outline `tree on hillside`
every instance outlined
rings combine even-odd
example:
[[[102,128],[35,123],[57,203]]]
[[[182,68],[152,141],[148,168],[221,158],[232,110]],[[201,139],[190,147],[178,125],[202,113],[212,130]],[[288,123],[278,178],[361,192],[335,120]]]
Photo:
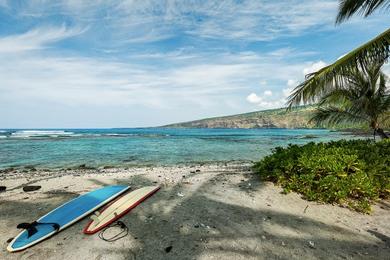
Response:
[[[390,92],[387,86],[388,78],[381,70],[382,64],[375,64],[365,67],[357,67],[351,70],[346,75],[340,75],[339,79],[342,84],[333,86],[323,93],[319,100],[319,107],[316,111],[311,121],[321,124],[323,123],[333,125],[345,122],[350,123],[367,123],[374,131],[374,139],[377,132],[383,138],[389,138],[381,127],[390,119]]]
[[[382,64],[388,60],[390,51],[390,28],[383,33],[366,43],[340,58],[334,63],[323,68],[316,72],[306,75],[305,81],[296,87],[288,99],[288,104],[289,108],[295,105],[316,101],[318,95],[320,95],[326,91],[326,88],[334,83],[338,84],[343,81],[343,77],[351,71],[353,71],[358,67],[366,67],[373,63]],[[375,10],[380,9],[388,11],[390,8],[390,0],[340,0],[339,12],[336,21],[336,25],[348,19],[353,15],[357,13],[362,14],[366,17],[372,14]]]

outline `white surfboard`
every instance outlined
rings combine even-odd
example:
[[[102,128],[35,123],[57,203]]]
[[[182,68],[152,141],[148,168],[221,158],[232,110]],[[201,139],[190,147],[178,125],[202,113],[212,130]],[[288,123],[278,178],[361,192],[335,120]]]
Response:
[[[123,216],[143,201],[152,195],[161,188],[157,186],[147,186],[149,187],[144,187],[125,194],[122,196],[116,199],[113,203],[109,205],[101,211],[97,211],[91,216],[91,220],[84,229],[83,232],[86,234],[93,234],[99,231],[105,227],[109,225]]]

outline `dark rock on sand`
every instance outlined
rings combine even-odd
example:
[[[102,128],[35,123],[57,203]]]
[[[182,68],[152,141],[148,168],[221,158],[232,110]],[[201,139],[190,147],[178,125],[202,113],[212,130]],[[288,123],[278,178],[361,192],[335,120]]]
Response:
[[[33,172],[37,171],[37,169],[33,166],[29,165],[24,167],[25,169]]]
[[[35,191],[41,189],[41,186],[24,186],[23,189],[23,191],[28,192]]]
[[[0,173],[7,173],[12,172],[16,169],[12,167],[8,168],[5,169],[1,170],[0,169]]]
[[[86,164],[82,164],[80,165],[76,168],[81,169],[88,170],[95,169],[95,167],[89,166],[86,165]]]
[[[171,246],[169,246],[165,248],[165,252],[168,253],[172,250],[173,247]]]
[[[5,192],[6,190],[6,186],[0,186],[0,192]]]

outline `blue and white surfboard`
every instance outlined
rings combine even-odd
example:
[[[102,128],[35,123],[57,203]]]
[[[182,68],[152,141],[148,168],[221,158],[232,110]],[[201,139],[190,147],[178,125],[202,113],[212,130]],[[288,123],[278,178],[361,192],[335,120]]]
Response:
[[[129,186],[109,186],[95,190],[80,196],[68,202],[53,210],[36,221],[30,224],[23,224],[30,226],[24,230],[16,237],[11,241],[7,248],[8,251],[13,252],[22,250],[34,245],[71,225],[104,205],[129,189]]]

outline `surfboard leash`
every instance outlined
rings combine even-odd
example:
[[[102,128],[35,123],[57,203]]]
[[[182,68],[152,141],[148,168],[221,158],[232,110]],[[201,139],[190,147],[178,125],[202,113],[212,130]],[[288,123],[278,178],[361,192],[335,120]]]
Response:
[[[115,222],[101,230],[98,235],[100,239],[101,239],[107,242],[113,242],[118,240],[128,235],[129,231],[128,227],[121,221],[117,221]],[[115,228],[113,227],[118,227],[122,230],[119,233],[109,238],[105,237],[104,235],[105,231],[106,231],[111,228]]]

